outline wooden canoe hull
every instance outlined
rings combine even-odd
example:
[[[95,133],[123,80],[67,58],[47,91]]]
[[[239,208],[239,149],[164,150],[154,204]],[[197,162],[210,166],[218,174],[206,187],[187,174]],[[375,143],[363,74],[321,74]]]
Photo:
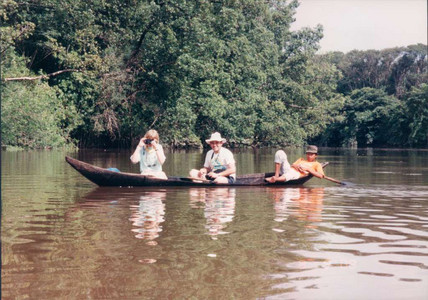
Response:
[[[263,179],[274,175],[274,173],[264,173],[250,174],[238,176],[236,182],[232,184],[215,184],[211,182],[197,182],[185,177],[170,177],[166,180],[152,178],[147,176],[134,173],[118,172],[112,171],[92,165],[70,157],[66,156],[65,159],[73,168],[90,181],[100,186],[109,186],[126,187],[131,186],[135,187],[142,186],[161,186],[165,187],[170,186],[209,186],[213,187],[218,186],[278,186],[301,185],[311,179],[313,175],[309,175],[298,179],[285,182],[268,183]],[[328,164],[324,162],[323,167]]]

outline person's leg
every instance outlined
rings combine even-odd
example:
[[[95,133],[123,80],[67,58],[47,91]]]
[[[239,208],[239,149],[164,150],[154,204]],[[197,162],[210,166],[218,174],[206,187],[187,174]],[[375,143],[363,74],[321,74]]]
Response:
[[[278,182],[282,182],[286,181],[293,180],[297,179],[301,177],[301,175],[298,171],[293,168],[290,168],[290,170],[284,174],[283,174],[280,176],[275,178],[275,177],[266,178],[266,182],[267,181],[271,183]]]
[[[285,152],[282,150],[278,150],[277,152],[276,150],[275,157],[274,161],[277,163],[280,163],[285,160],[287,160],[287,156]]]
[[[283,182],[284,181],[294,180],[299,178],[303,175],[295,169],[294,168],[290,168],[290,170],[288,172],[281,176],[281,177],[285,177],[284,178]]]
[[[236,178],[231,176],[229,176],[227,177],[228,181],[229,184],[233,184],[236,180]]]
[[[195,169],[193,169],[189,172],[189,176],[193,178],[201,178],[199,175],[199,170]]]
[[[278,179],[274,176],[270,177],[266,177],[265,180],[266,181],[272,183],[276,182],[277,180]]]
[[[228,177],[220,176],[218,177],[214,180],[214,183],[218,183],[225,184],[229,183]]]
[[[272,177],[265,178],[266,181],[273,183],[277,181],[285,181],[285,178],[283,178],[279,175],[288,171],[290,167],[290,165],[288,161],[286,153],[282,150],[277,150],[279,151],[276,151],[274,160],[275,166],[275,175]]]
[[[147,170],[143,172],[140,174],[145,175],[151,178],[162,179],[168,179],[166,175],[163,171],[155,171]]]
[[[156,172],[158,173],[156,174],[159,179],[163,179],[167,180],[168,178],[165,172],[161,171],[160,172]]]
[[[284,174],[290,170],[290,166],[286,153],[282,150],[278,150],[275,154],[274,163],[275,161],[275,174],[277,178],[279,175],[280,174]],[[277,165],[278,163],[279,165],[279,166]]]

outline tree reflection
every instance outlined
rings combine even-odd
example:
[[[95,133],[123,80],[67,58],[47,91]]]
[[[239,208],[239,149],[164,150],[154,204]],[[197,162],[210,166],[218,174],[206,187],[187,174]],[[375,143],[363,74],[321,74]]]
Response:
[[[132,221],[132,225],[136,227],[131,230],[136,233],[135,237],[139,239],[143,239],[148,241],[147,244],[152,245],[157,245],[155,239],[159,237],[159,234],[162,230],[161,223],[165,221],[164,217],[165,215],[165,207],[166,191],[158,191],[154,192],[147,192],[143,195],[140,196],[139,204],[129,206],[132,212],[129,220]]]
[[[304,227],[311,228],[316,228],[317,224],[314,224],[322,221],[322,213],[324,193],[324,188],[285,188],[283,189],[270,189],[270,191],[273,195],[274,201],[275,217],[275,221],[281,222],[291,217],[297,218],[297,219],[308,223]]]
[[[218,235],[229,233],[224,231],[226,224],[232,221],[235,213],[235,201],[236,193],[234,188],[224,188],[216,187],[218,188],[189,189],[190,199],[190,206],[193,208],[204,208],[204,216],[207,222],[205,227],[212,239],[216,240]]]

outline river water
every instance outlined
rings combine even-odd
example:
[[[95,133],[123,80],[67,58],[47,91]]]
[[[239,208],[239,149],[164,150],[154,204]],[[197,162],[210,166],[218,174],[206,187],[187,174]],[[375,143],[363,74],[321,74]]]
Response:
[[[115,167],[127,172],[137,172],[139,167],[128,162],[131,150],[89,150],[74,152],[49,151],[1,152],[1,186],[2,208],[1,226],[2,282],[2,299],[428,299],[428,150],[352,150],[322,149],[317,160],[331,162],[325,170],[328,176],[349,182],[346,186],[314,178],[301,187],[283,188],[264,187],[172,188],[99,188],[81,176],[64,161],[65,154],[102,167]],[[239,174],[272,171],[275,149],[251,150],[234,150]],[[171,175],[186,176],[189,169],[201,166],[204,155],[203,151],[167,152],[164,170]],[[287,149],[290,163],[303,154],[302,149]]]

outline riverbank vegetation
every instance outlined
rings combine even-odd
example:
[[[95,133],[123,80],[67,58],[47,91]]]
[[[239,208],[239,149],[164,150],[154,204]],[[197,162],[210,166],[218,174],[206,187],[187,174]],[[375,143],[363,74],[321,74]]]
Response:
[[[114,0],[108,1],[60,0],[20,1],[8,0],[1,4],[2,145],[33,148],[56,147],[73,144],[83,147],[128,147],[151,127],[160,131],[162,143],[174,147],[198,146],[212,131],[218,131],[230,141],[231,146],[297,145],[308,142],[331,146],[368,146],[427,147],[428,127],[427,45],[414,45],[390,49],[317,54],[322,36],[322,26],[290,31],[298,1],[231,0],[227,1],[181,1],[177,0],[133,1]]]

